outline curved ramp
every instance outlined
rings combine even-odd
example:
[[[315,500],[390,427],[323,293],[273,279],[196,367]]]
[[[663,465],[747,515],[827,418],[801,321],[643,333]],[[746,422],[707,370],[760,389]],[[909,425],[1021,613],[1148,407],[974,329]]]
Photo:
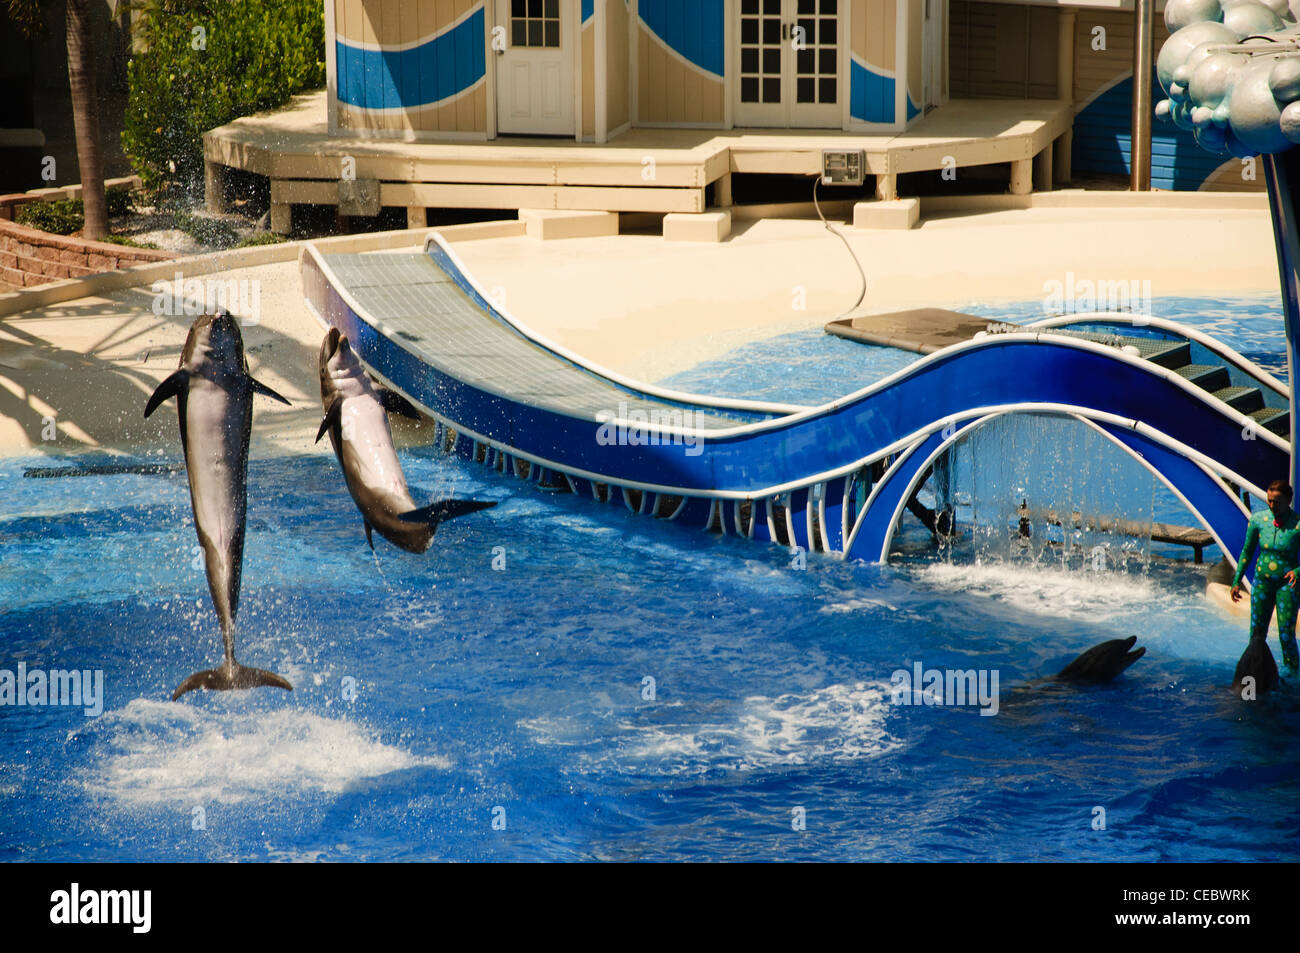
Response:
[[[423,253],[324,256],[308,245],[300,262],[306,299],[324,325],[339,326],[374,373],[403,392],[445,427],[447,446],[524,478],[568,486],[604,501],[619,499],[632,510],[762,540],[876,560],[886,556],[899,509],[935,454],[979,421],[1008,412],[1074,415],[1102,429],[1183,497],[1228,554],[1237,553],[1247,520],[1238,493],[1263,494],[1263,487],[1289,470],[1290,441],[1268,429],[1290,419],[1276,409],[1290,398],[1278,382],[1217,341],[1165,322],[1139,322],[1125,315],[1099,315],[987,336],[942,349],[880,382],[821,406],[806,407],[684,394],[627,380],[547,341],[497,307],[435,233]],[[1247,391],[1264,406],[1253,411],[1242,403]]]

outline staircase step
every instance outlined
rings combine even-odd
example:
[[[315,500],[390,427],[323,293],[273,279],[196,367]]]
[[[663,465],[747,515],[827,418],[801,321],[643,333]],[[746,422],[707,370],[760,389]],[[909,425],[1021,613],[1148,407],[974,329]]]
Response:
[[[1130,346],[1135,348],[1141,357],[1164,367],[1172,369],[1190,362],[1190,342],[1146,337],[1124,336],[1111,333],[1092,332],[1069,329],[1063,329],[1053,332],[1119,348]]]
[[[1230,386],[1230,380],[1227,370],[1223,366],[1215,365],[1186,364],[1179,367],[1172,368],[1177,373],[1201,388],[1212,391],[1221,390]]]
[[[1250,412],[1264,408],[1263,397],[1259,389],[1254,387],[1229,386],[1211,392],[1213,397],[1244,413]]]
[[[1158,365],[1171,369],[1176,369],[1190,364],[1190,342],[1164,341],[1152,339],[1129,339],[1139,350],[1142,357]]]
[[[1290,429],[1289,410],[1267,407],[1252,412],[1247,415],[1269,431],[1279,435],[1289,435]]]

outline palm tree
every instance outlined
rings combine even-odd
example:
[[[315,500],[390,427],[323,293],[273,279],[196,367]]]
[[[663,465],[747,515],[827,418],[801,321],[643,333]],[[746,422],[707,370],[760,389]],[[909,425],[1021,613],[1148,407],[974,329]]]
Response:
[[[88,5],[88,0],[66,0],[66,36],[69,78],[84,211],[83,237],[96,241],[107,234],[107,216],[98,114],[99,104],[95,71],[95,59]],[[11,18],[29,39],[42,27],[37,0],[1,0]]]

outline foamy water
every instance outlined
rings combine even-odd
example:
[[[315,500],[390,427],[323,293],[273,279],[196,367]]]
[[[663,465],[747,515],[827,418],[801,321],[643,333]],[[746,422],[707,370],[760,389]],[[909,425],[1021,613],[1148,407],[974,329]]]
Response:
[[[357,781],[419,766],[447,769],[451,762],[439,756],[421,757],[386,744],[356,722],[294,710],[206,712],[190,705],[136,699],[72,736],[79,740],[86,736],[98,758],[85,785],[86,792],[137,807],[179,802],[191,804],[217,801],[228,804],[269,797],[298,797],[310,793],[338,794]]]
[[[1131,619],[1149,611],[1153,601],[1165,598],[1149,577],[1113,572],[1097,572],[1003,562],[964,565],[936,562],[921,568],[916,575],[921,584],[951,592],[962,592],[998,600],[1021,612],[1096,622],[1110,622]]]
[[[640,710],[635,718],[622,715],[611,725],[577,716],[549,716],[519,722],[538,744],[586,747],[582,757],[587,771],[661,775],[698,775],[713,771],[743,771],[807,765],[824,762],[849,762],[880,757],[902,746],[887,730],[886,723],[891,703],[887,684],[861,683],[836,684],[805,693],[787,693],[775,697],[751,696],[720,712],[690,709],[680,704],[653,705]]]

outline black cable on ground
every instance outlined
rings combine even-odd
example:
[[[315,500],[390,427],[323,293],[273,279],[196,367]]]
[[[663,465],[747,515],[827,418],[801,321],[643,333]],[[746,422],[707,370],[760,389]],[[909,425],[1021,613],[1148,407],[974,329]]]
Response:
[[[860,274],[861,282],[861,291],[855,303],[848,309],[830,320],[838,320],[850,314],[863,304],[867,289],[867,281],[863,267],[845,235],[833,228],[822,212],[818,199],[818,190],[821,180],[821,174],[814,176],[813,203],[819,217],[826,229],[839,238],[843,242]]]

